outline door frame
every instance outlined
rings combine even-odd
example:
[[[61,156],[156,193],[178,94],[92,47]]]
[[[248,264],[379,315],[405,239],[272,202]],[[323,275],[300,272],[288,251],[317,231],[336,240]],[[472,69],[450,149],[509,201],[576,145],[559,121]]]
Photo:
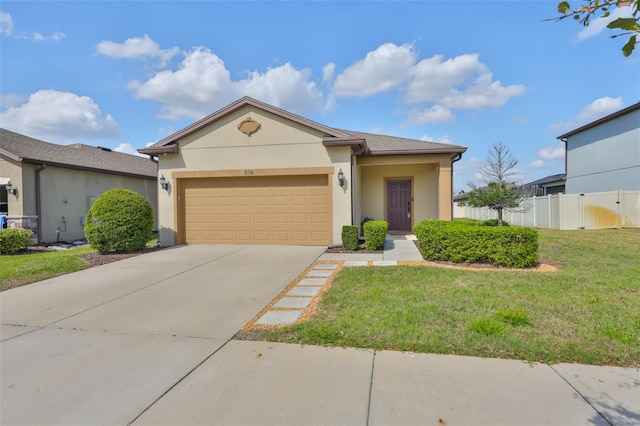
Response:
[[[384,181],[383,185],[384,193],[383,202],[384,220],[388,222],[388,196],[387,192],[388,182],[393,181],[409,181],[410,187],[411,211],[410,229],[406,230],[392,230],[388,232],[393,233],[398,233],[403,234],[412,232],[414,223],[414,180],[412,175],[407,177],[384,177],[383,180]]]

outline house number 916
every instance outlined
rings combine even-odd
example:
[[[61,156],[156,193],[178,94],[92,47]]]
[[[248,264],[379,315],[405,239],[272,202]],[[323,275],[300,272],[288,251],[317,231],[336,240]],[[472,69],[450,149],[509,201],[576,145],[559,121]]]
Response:
[[[253,176],[254,174],[254,170],[249,169],[245,169],[244,172],[245,175],[249,176]]]

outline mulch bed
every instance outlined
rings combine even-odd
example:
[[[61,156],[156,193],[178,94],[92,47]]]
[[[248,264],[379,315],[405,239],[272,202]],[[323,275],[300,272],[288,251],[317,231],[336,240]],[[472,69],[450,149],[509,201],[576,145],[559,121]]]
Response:
[[[330,247],[324,252],[326,253],[349,254],[362,254],[383,253],[383,250],[375,251],[367,251],[366,248],[365,243],[361,243],[355,250],[347,250],[342,246],[334,247]]]
[[[130,253],[119,253],[115,252],[106,254],[100,254],[96,252],[84,254],[78,257],[80,258],[92,266],[98,266],[122,260],[162,249],[161,247],[148,247],[142,250]],[[27,251],[24,252],[24,254],[59,251],[52,247],[67,249],[82,247],[86,247],[86,245],[71,244],[64,242],[52,244],[42,244],[29,247]]]

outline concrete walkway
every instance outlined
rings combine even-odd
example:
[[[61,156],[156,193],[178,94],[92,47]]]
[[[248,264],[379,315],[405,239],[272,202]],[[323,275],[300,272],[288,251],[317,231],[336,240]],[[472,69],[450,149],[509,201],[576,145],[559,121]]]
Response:
[[[383,266],[395,266],[400,261],[415,261],[423,259],[415,244],[415,235],[387,235],[382,253],[323,253],[314,264],[292,282],[288,288],[274,299],[253,321],[249,323],[247,327],[262,326],[283,326],[293,324],[301,318],[306,310],[313,306],[313,302],[320,297],[322,292],[330,286],[336,274],[344,267]]]

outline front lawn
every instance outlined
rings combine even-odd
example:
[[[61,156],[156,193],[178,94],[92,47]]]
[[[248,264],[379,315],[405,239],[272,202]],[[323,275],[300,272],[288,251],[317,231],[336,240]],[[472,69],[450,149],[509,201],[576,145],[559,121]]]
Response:
[[[0,291],[2,291],[23,285],[87,268],[91,265],[78,256],[94,251],[90,248],[75,248],[75,249],[51,252],[47,251],[32,253],[34,252],[26,252],[22,254],[10,255],[0,255]]]
[[[564,231],[540,230],[540,255],[544,262],[553,262],[560,270],[553,272],[489,270],[457,270],[421,266],[375,267],[343,269],[323,297],[318,314],[306,322],[270,332],[266,339],[287,342],[518,359],[551,363],[568,362],[603,365],[640,366],[640,230],[610,230]]]

